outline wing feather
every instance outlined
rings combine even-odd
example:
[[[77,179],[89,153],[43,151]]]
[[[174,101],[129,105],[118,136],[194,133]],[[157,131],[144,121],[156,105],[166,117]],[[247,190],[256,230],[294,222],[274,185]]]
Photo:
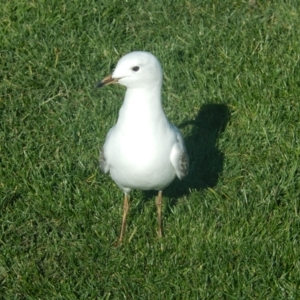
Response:
[[[189,169],[189,158],[184,142],[183,138],[179,130],[174,126],[174,130],[176,131],[176,135],[177,141],[173,147],[171,153],[170,159],[173,166],[175,170],[177,176],[180,180],[184,178],[188,173]]]

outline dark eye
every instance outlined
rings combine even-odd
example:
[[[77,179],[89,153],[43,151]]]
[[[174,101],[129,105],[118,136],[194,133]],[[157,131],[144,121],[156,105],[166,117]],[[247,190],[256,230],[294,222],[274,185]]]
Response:
[[[136,66],[131,69],[136,72],[140,69],[138,68],[140,67]]]

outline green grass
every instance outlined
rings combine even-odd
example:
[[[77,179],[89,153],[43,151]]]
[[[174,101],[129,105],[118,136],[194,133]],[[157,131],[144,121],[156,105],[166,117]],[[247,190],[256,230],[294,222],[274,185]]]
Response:
[[[300,106],[300,6],[297,0],[278,1],[157,1],[88,1],[84,0],[22,1],[2,1],[0,13],[0,202],[0,299],[300,299],[300,210],[300,139],[299,134]],[[92,88],[98,80],[109,74],[120,57],[133,50],[148,50],[159,58],[164,69],[163,104],[168,117],[184,134],[191,161],[190,175],[182,182],[176,181],[165,191],[163,216],[165,236],[161,241],[156,238],[156,212],[153,193],[134,191],[124,244],[117,248],[112,246],[119,234],[122,210],[122,192],[108,176],[101,174],[98,168],[98,153],[108,130],[116,120],[124,92],[124,87],[114,86],[99,90]]]

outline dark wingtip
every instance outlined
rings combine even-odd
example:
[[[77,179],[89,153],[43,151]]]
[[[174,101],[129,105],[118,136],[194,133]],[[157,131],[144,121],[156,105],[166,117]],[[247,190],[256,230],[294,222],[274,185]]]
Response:
[[[106,84],[102,81],[101,81],[97,83],[94,88],[100,88],[104,86]]]

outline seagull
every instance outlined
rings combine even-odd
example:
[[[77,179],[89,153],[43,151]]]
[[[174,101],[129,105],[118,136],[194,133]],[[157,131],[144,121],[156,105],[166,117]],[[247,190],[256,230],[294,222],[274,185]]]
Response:
[[[104,145],[100,152],[100,168],[104,174],[110,173],[111,177],[124,193],[122,224],[118,244],[122,243],[125,230],[127,214],[129,210],[129,199],[131,190],[135,189],[142,190],[158,190],[156,201],[158,220],[158,236],[162,237],[163,233],[162,224],[162,191],[177,177],[181,180],[188,174],[189,164],[189,159],[182,135],[179,130],[167,118],[162,107],[161,92],[163,77],[161,65],[157,58],[149,52],[137,51],[126,54],[121,58],[112,74],[106,77],[95,86],[101,87],[116,83],[120,84],[126,87],[125,97],[116,123],[108,132]]]

